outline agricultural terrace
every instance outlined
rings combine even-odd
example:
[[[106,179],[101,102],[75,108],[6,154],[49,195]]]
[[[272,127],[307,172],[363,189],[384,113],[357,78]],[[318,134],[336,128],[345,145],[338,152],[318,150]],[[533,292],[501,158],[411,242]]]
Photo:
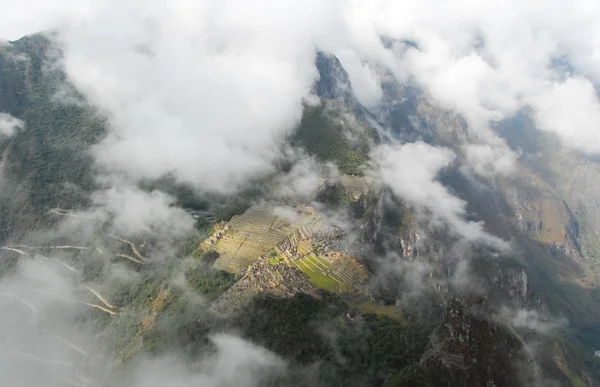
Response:
[[[308,281],[316,286],[337,294],[347,294],[354,293],[356,288],[365,283],[368,277],[366,268],[353,257],[349,255],[329,250],[322,251],[314,245],[308,240],[301,240],[296,247],[297,257],[287,257],[288,252],[277,249],[277,253],[284,256],[292,264],[308,276]]]
[[[317,219],[315,211],[310,207],[302,206],[285,208],[289,212],[294,214],[292,222],[279,216],[275,212],[276,206],[265,204],[251,207],[245,213],[235,216],[217,231],[215,236],[211,237],[201,245],[201,249],[219,252],[219,257],[214,264],[215,268],[225,270],[236,274],[242,272],[251,264],[257,261],[260,256],[281,243],[297,231],[306,226]]]

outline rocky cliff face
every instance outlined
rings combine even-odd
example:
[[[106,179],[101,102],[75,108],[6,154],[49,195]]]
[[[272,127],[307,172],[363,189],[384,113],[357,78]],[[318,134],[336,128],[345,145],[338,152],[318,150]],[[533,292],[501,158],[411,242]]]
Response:
[[[591,298],[588,286],[596,286],[598,265],[596,255],[600,255],[600,238],[593,230],[598,227],[598,184],[592,181],[600,170],[595,162],[565,151],[554,138],[527,125],[527,112],[520,112],[515,117],[492,128],[518,155],[515,172],[508,178],[488,179],[484,176],[465,176],[462,171],[450,168],[443,173],[440,179],[453,193],[468,202],[467,211],[474,220],[484,221],[487,231],[512,243],[511,254],[467,248],[462,250],[448,233],[419,220],[412,210],[384,189],[368,206],[365,198],[358,199],[356,212],[362,221],[361,230],[362,251],[366,261],[380,272],[374,293],[389,302],[394,297],[397,305],[403,305],[407,294],[420,293],[421,306],[430,312],[427,317],[445,320],[447,335],[440,341],[470,346],[469,341],[462,342],[450,333],[453,301],[458,298],[468,314],[458,313],[458,320],[470,320],[477,336],[508,359],[524,352],[524,342],[517,336],[512,337],[506,321],[499,322],[491,318],[501,307],[534,311],[543,319],[565,315],[572,325],[589,327],[600,315],[600,304]],[[380,136],[385,140],[387,134],[403,141],[422,140],[432,144],[446,146],[455,151],[460,164],[467,160],[464,146],[475,141],[466,121],[458,115],[437,106],[423,92],[408,85],[400,85],[391,74],[381,74],[384,98],[374,115],[379,123],[391,131]],[[448,385],[514,385],[498,370],[491,373],[475,366],[463,364],[454,369],[462,383]],[[574,385],[569,372],[555,369],[557,363],[546,357],[535,361],[547,361],[559,385]],[[472,301],[464,294],[475,294],[491,307],[484,311],[470,315]],[[576,366],[577,374],[590,385],[583,366]],[[434,356],[432,362],[443,368],[447,359]],[[530,375],[529,382],[539,384],[541,379]],[[532,361],[532,356],[524,355],[522,365]],[[516,375],[518,370],[509,366],[511,376]],[[501,346],[509,340],[515,345]],[[494,358],[494,362],[503,363],[502,358]]]
[[[373,115],[359,103],[353,91],[351,83],[348,74],[341,64],[338,58],[333,55],[322,52],[318,52],[315,60],[315,64],[319,74],[319,78],[315,85],[314,91],[320,98],[338,101],[347,109],[355,114],[360,120],[368,121],[372,119]]]
[[[393,196],[388,189],[384,189],[377,196],[366,195],[358,200],[355,207],[362,210],[354,212],[354,216],[358,218],[357,213],[361,214],[360,218],[363,222],[361,240],[374,248],[378,254],[383,255],[389,252],[398,253],[404,259],[411,261],[419,255],[419,242],[421,229],[411,208]]]
[[[442,325],[432,340],[431,348],[423,357],[419,365],[421,371],[432,381],[433,385],[443,385],[460,387],[493,386],[542,386],[542,379],[534,358],[526,344],[513,332],[506,327],[488,320],[482,310],[476,310],[486,305],[478,305],[476,300],[454,300],[448,304]]]

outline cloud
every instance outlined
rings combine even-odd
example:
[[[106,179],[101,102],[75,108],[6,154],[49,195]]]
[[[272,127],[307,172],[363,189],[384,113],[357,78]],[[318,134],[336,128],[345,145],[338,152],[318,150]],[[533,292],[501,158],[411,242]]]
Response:
[[[277,216],[279,218],[283,219],[288,222],[292,224],[298,222],[301,218],[297,211],[291,208],[287,207],[276,207],[274,208],[273,209],[273,215]]]
[[[160,244],[162,248],[169,248],[172,244],[195,235],[195,220],[192,215],[175,205],[175,199],[169,195],[157,190],[149,192],[141,189],[126,179],[114,175],[107,179],[99,179],[101,188],[91,194],[91,205],[87,208],[82,209],[72,208],[57,208],[50,211],[51,215],[55,217],[62,216],[62,220],[54,228],[36,230],[30,233],[29,238],[43,242],[57,238],[65,238],[73,243],[92,243],[99,232],[103,235],[113,233],[124,238],[134,238],[141,237],[150,239]],[[158,244],[153,247],[158,248]]]
[[[533,0],[525,6],[518,0],[493,0],[484,7],[475,0],[455,0],[441,4],[437,1],[339,0],[329,2],[256,0],[198,1],[177,0],[166,4],[153,0],[131,3],[55,0],[23,4],[3,4],[0,35],[12,38],[35,30],[58,28],[65,53],[66,70],[75,85],[110,117],[111,134],[95,151],[101,165],[139,177],[156,177],[171,171],[180,180],[208,190],[230,191],[253,174],[268,171],[279,150],[281,137],[299,121],[302,100],[307,98],[316,74],[313,61],[317,48],[337,54],[349,74],[359,100],[373,107],[382,96],[379,74],[390,71],[401,82],[415,82],[441,107],[459,112],[469,123],[469,142],[479,147],[479,157],[485,146],[493,146],[487,158],[469,157],[476,172],[502,172],[512,158],[491,129],[492,124],[527,106],[548,109],[550,96],[558,98],[572,92],[585,105],[576,111],[593,113],[585,123],[562,107],[559,129],[540,113],[538,125],[560,133],[567,143],[588,152],[600,135],[576,127],[598,127],[589,86],[572,87],[582,80],[597,84],[600,80],[599,14],[597,3],[589,0],[557,1],[550,6],[542,0]],[[554,91],[552,85],[561,80],[567,80]]]
[[[366,107],[376,107],[381,100],[383,93],[381,87],[382,80],[377,67],[373,66],[367,61],[363,60],[356,51],[346,49],[336,53],[339,60],[348,74],[354,92],[359,102]]]
[[[473,278],[469,264],[471,263],[467,260],[460,260],[457,262],[449,282],[457,289],[463,289],[468,288],[473,286]]]
[[[485,176],[508,175],[513,171],[516,160],[516,156],[503,141],[500,145],[484,144],[469,144],[464,147],[465,155],[469,165],[480,175]]]
[[[230,386],[249,387],[260,386],[266,380],[272,378],[284,369],[285,363],[276,355],[260,347],[254,345],[240,338],[224,334],[217,334],[210,338],[215,347],[215,353],[206,357],[201,364],[187,367],[184,360],[173,357],[165,357],[144,362],[136,371],[136,375],[131,386],[142,386],[147,387],[167,385],[177,387],[185,387],[199,385],[209,387],[221,387]]]
[[[102,212],[106,212],[112,219],[112,224],[116,231],[133,235],[137,234],[158,235],[165,237],[175,237],[187,234],[193,229],[194,223],[193,217],[182,209],[173,205],[175,199],[159,191],[145,192],[135,187],[124,185],[114,185],[109,188],[96,192],[93,196],[94,204],[92,213],[95,205]]]
[[[483,230],[483,224],[464,220],[466,213],[466,202],[452,195],[436,178],[439,172],[452,164],[456,156],[452,151],[446,148],[436,147],[420,142],[415,143],[399,144],[391,146],[386,145],[375,150],[373,157],[379,161],[379,173],[383,183],[389,185],[395,194],[417,208],[431,212],[434,220],[442,221],[451,226],[452,230],[470,241],[482,241],[500,246],[506,245],[500,240],[490,235]]]
[[[496,122],[512,115],[521,108],[535,104],[535,98],[542,91],[559,80],[583,78],[597,84],[600,80],[600,42],[597,38],[600,22],[597,2],[585,0],[553,2],[550,7],[546,2],[535,0],[525,5],[515,0],[493,0],[484,7],[478,2],[470,0],[453,1],[442,4],[435,1],[410,1],[396,2],[383,0],[371,2],[354,2],[349,17],[352,36],[349,43],[363,60],[390,70],[400,82],[412,82],[421,88],[442,108],[452,110],[462,115],[468,123],[469,142],[480,146],[497,145],[498,139],[490,128]],[[566,109],[560,109],[563,137],[569,144],[585,151],[586,135],[575,128],[581,125],[581,115],[567,114]],[[498,163],[506,165],[507,148],[500,151],[493,150],[487,159],[498,157]],[[585,126],[598,127],[599,122],[592,113]],[[382,43],[381,36],[394,43],[391,49]],[[580,97],[589,101],[589,89],[581,91]],[[588,132],[594,143],[600,134]],[[475,164],[473,169],[489,171],[488,167],[481,168]],[[541,113],[538,125],[545,126]],[[354,66],[348,66],[351,78]],[[469,159],[476,163],[481,158]],[[568,66],[558,66],[561,61]],[[360,67],[357,72],[364,74]]]
[[[14,117],[9,114],[0,112],[0,137],[9,137],[13,135],[17,130],[22,130],[25,125],[23,121]]]
[[[300,121],[303,100],[308,97],[317,74],[314,63],[318,39],[325,41],[337,17],[328,15],[332,5],[312,1],[304,3],[243,2],[234,0],[222,2],[206,1],[195,3],[180,1],[165,4],[148,0],[141,4],[96,6],[84,23],[60,31],[61,41],[64,48],[64,64],[71,81],[92,103],[105,111],[110,121],[110,135],[93,150],[99,164],[108,170],[126,173],[137,178],[156,178],[170,172],[181,182],[189,183],[200,189],[230,192],[254,174],[271,171],[273,159],[279,156],[282,138]],[[124,7],[116,16],[113,9]]]
[[[239,337],[228,334],[214,334],[209,337],[214,350],[206,352],[200,361],[192,363],[186,358],[171,353],[152,358],[142,356],[128,368],[119,372],[112,369],[114,362],[109,360],[114,356],[103,341],[107,321],[97,321],[90,303],[104,305],[87,287],[81,286],[75,275],[54,262],[61,257],[50,258],[39,255],[33,258],[24,258],[18,261],[14,273],[0,278],[0,305],[4,315],[0,323],[0,379],[5,385],[35,386],[41,384],[54,387],[91,382],[95,385],[157,386],[167,385],[184,387],[198,385],[215,387],[228,386],[252,387],[281,374],[285,369],[286,363],[276,355]],[[121,309],[111,324],[120,335],[127,335],[126,327],[131,313]],[[114,341],[122,338],[110,336],[107,340]]]
[[[337,54],[348,72],[358,99],[371,108],[381,99],[380,73],[390,71],[400,82],[415,83],[441,107],[461,114],[469,123],[468,136],[462,150],[475,171],[487,175],[507,173],[515,157],[491,129],[494,123],[530,105],[540,128],[556,133],[569,145],[586,152],[598,152],[600,116],[594,85],[600,81],[600,49],[597,37],[600,23],[597,1],[585,0],[547,2],[543,1],[492,0],[484,3],[473,0],[436,1],[348,0],[320,1],[218,0],[161,2],[156,0],[130,2],[78,0],[6,1],[1,3],[0,35],[13,39],[38,30],[56,29],[64,52],[63,62],[69,78],[78,90],[108,118],[110,133],[93,151],[99,169],[111,177],[93,197],[92,208],[72,214],[107,223],[126,234],[149,233],[171,239],[185,235],[193,229],[193,218],[173,206],[173,198],[160,192],[144,192],[135,187],[139,178],[158,178],[168,173],[200,190],[231,192],[250,177],[273,170],[272,164],[282,153],[282,138],[297,124],[317,74],[313,56],[318,49]],[[382,180],[401,198],[449,226],[467,240],[502,245],[501,241],[487,234],[480,223],[465,221],[466,205],[435,179],[438,173],[455,162],[456,155],[448,149],[416,143],[387,145],[374,151]],[[218,353],[197,374],[151,362],[138,377],[139,385],[165,384],[254,385],[256,373],[277,362],[270,354],[238,339],[215,337]],[[319,181],[309,160],[295,165],[285,182],[290,191],[309,196]],[[428,268],[416,263],[402,268],[418,289]],[[24,124],[6,115],[0,116],[0,132],[8,136]],[[30,275],[19,286],[38,282],[47,275]],[[68,291],[69,282],[58,279],[51,288]],[[531,317],[515,315],[515,324],[531,325]],[[165,370],[181,370],[182,379],[168,379]],[[81,222],[69,217],[72,231],[81,233]],[[465,275],[466,267],[457,267],[457,282]],[[390,50],[381,39],[395,42]],[[14,308],[8,317],[22,317]],[[36,384],[46,381],[41,370]],[[163,364],[178,367],[167,359]],[[561,59],[567,66],[556,66]]]
[[[275,178],[275,193],[283,197],[288,197],[293,196],[302,198],[309,201],[313,199],[317,191],[327,179],[339,176],[339,172],[337,168],[334,164],[330,163],[323,165],[314,159],[303,154],[295,154],[291,160],[293,166],[290,171]]]
[[[87,308],[80,302],[87,301],[85,295],[78,291],[75,283],[60,266],[40,257],[35,259],[21,260],[17,263],[14,274],[3,277],[0,281],[0,305],[4,317],[0,323],[0,379],[7,385],[32,386],[42,384],[49,386],[61,386],[75,376],[76,370],[87,342],[85,329],[73,323],[73,319],[82,308]]]
[[[2,25],[0,32],[3,38],[13,40],[18,39],[24,35],[56,28],[70,23],[76,20],[84,19],[90,12],[90,1],[64,0],[54,0],[50,1],[38,0],[33,0],[26,5],[5,1],[1,2],[2,12]]]
[[[380,281],[386,286],[386,278],[389,282],[388,286],[394,286],[396,291],[395,295],[399,304],[405,306],[417,302],[421,302],[431,289],[433,284],[437,282],[437,279],[432,278],[433,267],[428,263],[417,260],[411,261],[407,261],[397,257],[392,256],[382,263],[380,270],[380,274],[375,280]]]
[[[567,144],[581,151],[595,154],[600,153],[600,102],[593,84],[587,79],[579,77],[571,77],[562,82],[554,83],[541,90],[539,94],[532,98],[532,105],[535,110],[535,117],[540,129],[556,133]]]
[[[534,310],[522,309],[513,309],[504,307],[501,308],[497,317],[503,322],[504,322],[515,328],[532,330],[542,334],[547,334],[563,328],[567,325],[567,321],[564,319],[559,319],[551,320],[542,318],[538,312]]]

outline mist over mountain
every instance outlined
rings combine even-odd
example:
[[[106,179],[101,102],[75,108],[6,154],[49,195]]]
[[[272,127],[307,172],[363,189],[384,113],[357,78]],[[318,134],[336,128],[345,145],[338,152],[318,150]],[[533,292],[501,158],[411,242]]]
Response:
[[[0,92],[0,382],[10,386],[408,386],[596,386],[600,382],[600,164],[599,44],[600,10],[594,2],[449,1],[240,1],[113,2],[52,0],[20,4],[4,1],[0,18]]]

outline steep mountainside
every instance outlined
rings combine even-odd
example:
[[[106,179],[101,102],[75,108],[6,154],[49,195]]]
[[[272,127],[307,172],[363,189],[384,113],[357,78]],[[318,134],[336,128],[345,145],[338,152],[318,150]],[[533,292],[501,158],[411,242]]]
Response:
[[[336,57],[320,52],[314,61],[321,76],[313,88],[322,101],[318,106],[305,104],[302,119],[284,144],[297,152],[278,161],[274,169],[230,195],[201,192],[175,181],[172,176],[135,183],[151,204],[169,194],[175,198],[154,213],[167,227],[129,234],[126,226],[88,210],[100,181],[90,149],[107,134],[108,120],[76,92],[60,69],[60,54],[48,38],[36,34],[0,47],[0,111],[24,121],[25,126],[10,137],[0,139],[0,279],[0,298],[19,311],[1,327],[19,332],[21,342],[30,336],[51,342],[41,354],[36,344],[17,352],[10,337],[0,337],[0,357],[62,366],[53,385],[129,385],[124,375],[147,359],[174,352],[182,354],[186,363],[207,359],[219,344],[214,335],[233,332],[283,358],[286,372],[268,372],[261,385],[286,386],[595,386],[600,378],[600,365],[593,352],[600,347],[600,207],[597,200],[600,166],[595,162],[561,148],[551,136],[535,130],[525,113],[495,128],[520,155],[514,175],[492,179],[466,174],[460,167],[468,134],[465,120],[434,105],[421,90],[397,83],[389,73],[383,75],[384,100],[376,112],[363,107],[355,96],[348,76]],[[428,213],[393,194],[375,171],[374,149],[397,140],[422,141],[451,148],[459,155],[457,163],[446,168],[438,178],[448,190],[465,201],[468,220],[484,221],[486,231],[511,243],[510,250],[465,242],[447,226],[430,218]],[[298,154],[325,168],[308,173],[314,188],[309,194],[280,189],[293,180]],[[194,233],[169,239],[171,229],[191,218],[197,221]],[[46,266],[25,279],[23,287],[12,287],[12,281],[34,263]],[[53,281],[47,290],[33,285],[42,277]],[[66,356],[49,359],[56,348],[68,349]],[[159,217],[169,209],[176,214],[175,220]],[[132,210],[123,216],[149,219]]]
[[[47,38],[37,34],[0,47],[0,70],[2,74],[0,81],[0,110],[24,121],[27,127],[0,143],[1,156],[0,167],[2,182],[0,190],[0,240],[22,236],[25,232],[50,220],[44,217],[45,213],[55,207],[78,208],[89,204],[89,194],[95,189],[95,182],[91,171],[93,162],[87,148],[98,141],[105,133],[104,121],[92,107],[77,102],[78,95],[65,82],[65,76],[57,66],[58,53],[52,50]]]

